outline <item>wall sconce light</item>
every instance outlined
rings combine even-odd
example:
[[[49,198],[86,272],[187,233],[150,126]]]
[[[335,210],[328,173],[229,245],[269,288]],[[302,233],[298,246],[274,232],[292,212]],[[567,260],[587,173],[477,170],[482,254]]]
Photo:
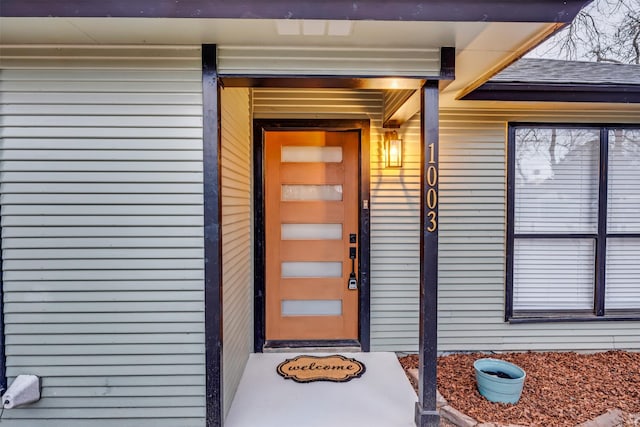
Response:
[[[403,141],[398,136],[396,131],[389,132],[385,132],[385,168],[402,168],[403,146]]]

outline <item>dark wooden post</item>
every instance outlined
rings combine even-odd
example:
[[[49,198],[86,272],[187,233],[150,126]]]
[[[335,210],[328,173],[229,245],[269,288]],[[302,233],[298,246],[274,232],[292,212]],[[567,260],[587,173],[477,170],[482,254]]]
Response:
[[[421,89],[421,205],[420,274],[420,307],[419,330],[419,399],[416,405],[415,422],[418,427],[438,427],[440,418],[436,408],[437,375],[437,299],[438,277],[438,188],[439,168],[438,164],[439,126],[438,81],[427,81]]]
[[[217,70],[217,45],[202,45],[203,121],[203,164],[204,222],[205,328],[206,388],[206,427],[221,427],[223,422],[222,367],[222,332],[223,328],[222,303],[221,197],[221,162],[220,88]]]

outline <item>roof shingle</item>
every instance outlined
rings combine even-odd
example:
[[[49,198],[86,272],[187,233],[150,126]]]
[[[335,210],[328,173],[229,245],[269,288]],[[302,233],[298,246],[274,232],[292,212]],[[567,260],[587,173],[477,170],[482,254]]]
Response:
[[[522,58],[511,65],[490,79],[491,83],[505,82],[524,83],[577,84],[607,84],[640,85],[640,65],[587,62],[546,59]]]

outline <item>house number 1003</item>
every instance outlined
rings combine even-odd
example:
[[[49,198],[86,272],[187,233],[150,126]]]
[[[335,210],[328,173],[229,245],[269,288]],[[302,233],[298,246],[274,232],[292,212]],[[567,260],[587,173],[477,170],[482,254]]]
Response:
[[[437,230],[437,217],[436,210],[438,202],[438,196],[436,187],[438,179],[438,172],[435,160],[434,149],[434,143],[428,145],[429,151],[429,157],[428,166],[426,174],[426,179],[428,188],[426,198],[426,203],[428,211],[427,213],[428,221],[427,232],[433,232]]]

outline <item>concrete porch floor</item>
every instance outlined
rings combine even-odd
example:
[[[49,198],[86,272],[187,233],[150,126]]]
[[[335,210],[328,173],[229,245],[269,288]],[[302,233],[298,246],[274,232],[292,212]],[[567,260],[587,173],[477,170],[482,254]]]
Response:
[[[289,353],[251,354],[225,423],[226,427],[414,427],[414,414],[417,397],[394,353],[338,353],[349,358],[354,358],[365,364],[366,370],[362,376],[345,383],[324,382],[300,383],[280,377],[275,370],[278,364],[301,354],[328,355],[337,353]]]

